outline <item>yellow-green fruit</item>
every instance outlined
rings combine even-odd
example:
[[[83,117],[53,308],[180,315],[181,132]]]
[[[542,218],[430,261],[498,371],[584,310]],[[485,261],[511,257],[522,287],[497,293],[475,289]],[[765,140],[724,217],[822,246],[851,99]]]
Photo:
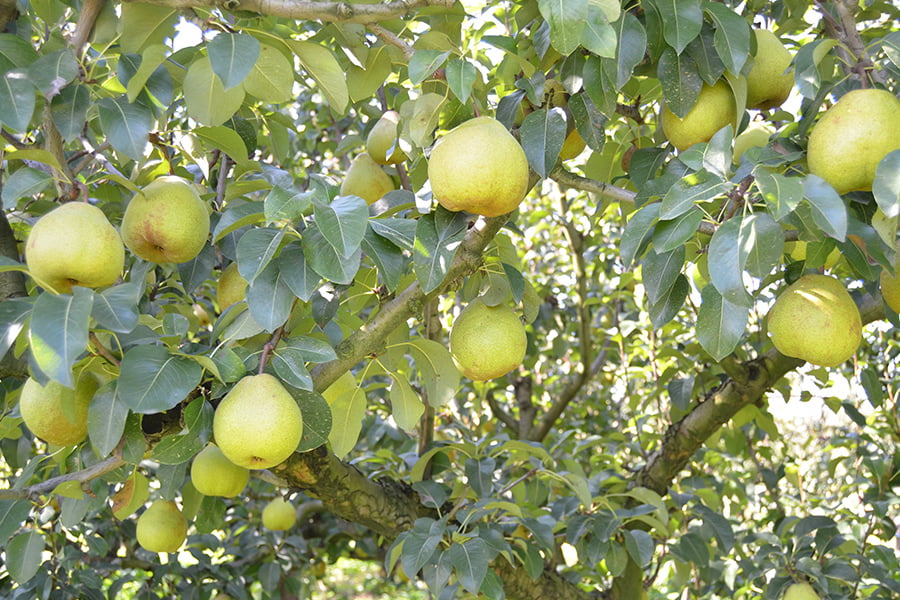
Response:
[[[736,107],[733,94],[727,82],[720,80],[713,86],[703,85],[696,103],[683,119],[674,114],[667,106],[663,107],[661,118],[663,131],[666,137],[679,151],[683,151],[696,144],[709,141],[716,132],[735,121]]]
[[[247,282],[240,274],[238,270],[237,263],[230,263],[222,272],[217,283],[217,301],[220,311],[223,311],[230,306],[244,300],[246,295]]]
[[[450,350],[454,360],[461,373],[473,380],[489,380],[503,375],[521,365],[525,354],[527,342],[525,329],[518,315],[507,305],[489,306],[480,299],[475,299],[460,313],[453,324],[450,335]]]
[[[853,356],[861,341],[861,318],[857,306],[841,282],[830,276],[818,274],[806,274],[786,288],[776,300],[767,317],[769,333],[776,348],[784,355],[801,359],[819,366],[831,367],[841,364]]]
[[[137,522],[136,535],[138,543],[146,550],[157,553],[164,552],[175,552],[181,547],[186,538],[188,523],[174,501],[169,501],[160,499],[153,502],[149,508],[142,513]]]
[[[23,386],[19,402],[20,413],[26,425],[34,435],[48,443],[60,446],[71,446],[79,443],[87,437],[87,419],[90,402],[99,386],[98,381],[91,374],[85,373],[78,378],[74,390],[52,381],[43,386],[30,377]]]
[[[819,596],[808,582],[791,584],[787,589],[783,597],[783,600],[819,600]]]
[[[566,137],[562,148],[560,152],[560,159],[565,161],[577,157],[583,151],[586,146],[586,143],[579,133],[578,130],[573,128],[571,132]]]
[[[529,182],[529,167],[524,151],[517,141],[500,122],[490,117],[478,117],[466,121],[449,132],[436,142],[428,163],[428,173],[433,195],[441,205],[450,211],[465,211],[489,217],[503,215],[516,209],[526,194]]]
[[[793,71],[789,70],[792,59],[792,55],[777,36],[772,31],[761,29],[754,29],[757,47],[753,65],[747,76],[747,108],[764,110],[780,106],[788,97],[793,87],[794,82]]]
[[[396,111],[386,111],[379,119],[370,130],[367,136],[366,143],[367,152],[375,162],[384,165],[399,163],[406,159],[406,155],[398,144],[398,127],[400,116]]]
[[[275,377],[266,373],[243,377],[226,395],[217,408],[214,416],[213,431],[215,442],[227,458],[234,464],[250,469],[266,469],[281,463],[295,451],[302,437],[303,423],[301,411],[291,395]]]
[[[246,486],[249,480],[249,470],[233,463],[226,457],[216,445],[210,444],[196,455],[191,466],[191,480],[195,488],[201,493],[207,496],[233,497],[238,495]]]
[[[891,275],[886,269],[881,272],[880,279],[881,293],[886,304],[895,312],[900,313],[900,241],[896,246],[896,251],[894,262],[894,275]]]
[[[340,188],[340,195],[355,195],[365,200],[368,204],[372,204],[388,193],[396,189],[393,180],[367,152],[363,152],[353,159]]]
[[[762,124],[753,124],[736,137],[734,141],[733,160],[734,164],[739,165],[741,156],[750,148],[757,147],[765,147],[768,143],[771,136],[774,132],[768,125]]]
[[[840,194],[858,190],[864,191],[871,190],[878,163],[889,153],[900,148],[900,101],[888,91],[879,89],[862,89],[848,92],[822,115],[810,134],[807,152],[808,170],[827,181]]]
[[[156,179],[135,195],[129,203],[123,217],[121,228],[125,245],[140,258],[153,263],[184,263],[196,257],[205,245],[208,236],[210,223],[207,206],[190,183],[178,176],[163,176]]]
[[[785,249],[793,260],[798,261],[806,260],[808,242],[801,240],[794,242],[786,242]],[[834,248],[828,255],[824,263],[824,268],[829,270],[835,267],[842,257],[842,255],[839,248]]]
[[[271,501],[264,507],[262,515],[262,520],[264,527],[270,530],[279,531],[290,529],[296,521],[296,510],[293,505],[280,496]]]
[[[125,255],[123,244],[119,234],[99,208],[85,202],[67,202],[41,217],[32,228],[25,247],[25,259],[31,274],[40,284],[49,286],[58,293],[70,293],[74,285],[95,288],[110,285],[116,282],[123,270]]]

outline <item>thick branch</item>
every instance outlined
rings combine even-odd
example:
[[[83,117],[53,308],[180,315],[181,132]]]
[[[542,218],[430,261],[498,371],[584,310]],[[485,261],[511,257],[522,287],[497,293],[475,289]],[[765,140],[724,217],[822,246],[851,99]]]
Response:
[[[578,175],[570,172],[563,168],[558,166],[551,171],[549,177],[561,185],[596,194],[602,197],[617,201],[624,204],[634,205],[636,193],[632,191]]]
[[[127,463],[119,457],[114,455],[102,461],[85,469],[61,475],[22,489],[16,489],[0,490],[0,500],[37,498],[52,492],[60,484],[71,481],[86,483],[104,475]]]
[[[400,18],[419,9],[434,6],[450,9],[454,6],[456,0],[397,0],[383,4],[362,4],[343,2],[272,0],[125,0],[180,9],[221,7],[231,11],[244,11],[273,16],[299,20],[316,20],[328,22],[360,23],[364,24]]]
[[[85,0],[82,7],[74,33],[70,41],[70,44],[77,56],[81,56],[93,30],[97,19],[106,1],[107,0]]]

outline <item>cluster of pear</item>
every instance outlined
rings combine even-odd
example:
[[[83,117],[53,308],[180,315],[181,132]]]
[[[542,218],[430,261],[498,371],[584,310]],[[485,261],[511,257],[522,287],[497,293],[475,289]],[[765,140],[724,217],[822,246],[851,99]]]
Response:
[[[118,279],[124,269],[125,247],[144,260],[157,263],[184,263],[197,256],[206,242],[209,230],[209,210],[191,184],[178,176],[164,176],[156,179],[137,193],[126,207],[121,226],[121,236],[99,207],[83,202],[68,202],[43,215],[34,225],[25,246],[25,259],[30,272],[41,286],[58,293],[71,293],[73,286],[96,288],[111,285]]]
[[[390,175],[383,170],[382,166],[399,164],[408,158],[400,147],[399,127],[400,115],[395,111],[386,111],[376,122],[369,131],[366,140],[366,150],[355,157],[351,162],[340,188],[340,195],[355,195],[363,199],[369,204],[376,202],[388,193],[396,189],[394,182]]]

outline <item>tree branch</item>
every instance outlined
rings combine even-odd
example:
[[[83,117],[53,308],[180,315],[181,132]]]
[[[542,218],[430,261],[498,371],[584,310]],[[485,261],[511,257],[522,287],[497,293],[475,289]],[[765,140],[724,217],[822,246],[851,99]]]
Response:
[[[559,165],[550,172],[549,177],[561,185],[596,194],[602,197],[617,201],[624,204],[634,205],[635,199],[637,194],[632,191],[609,184],[584,177],[570,172]]]
[[[76,56],[81,57],[93,30],[97,19],[106,1],[107,0],[85,0],[82,6],[78,19],[74,33],[69,43],[75,52]]]
[[[396,0],[382,4],[361,4],[345,2],[269,0],[124,0],[128,2],[139,2],[178,9],[201,8],[223,8],[233,12],[243,11],[298,20],[317,20],[327,22],[340,22],[365,24],[400,18],[419,9],[434,6],[450,10],[455,4],[455,0]]]
[[[35,498],[50,493],[60,484],[71,481],[86,483],[104,475],[126,464],[124,460],[118,456],[113,455],[98,463],[87,468],[55,477],[25,488],[0,490],[0,500],[12,500]]]

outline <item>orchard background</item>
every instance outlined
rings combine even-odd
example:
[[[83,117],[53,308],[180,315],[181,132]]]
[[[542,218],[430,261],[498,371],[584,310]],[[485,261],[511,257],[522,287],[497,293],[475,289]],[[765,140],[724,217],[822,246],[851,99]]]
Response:
[[[809,581],[823,599],[900,598],[900,426],[897,315],[882,302],[877,278],[891,266],[900,204],[900,152],[884,158],[875,191],[843,194],[806,172],[805,147],[819,114],[851,88],[900,89],[900,9],[894,2],[649,0],[308,2],[276,0],[0,1],[0,105],[3,219],[0,223],[2,382],[0,525],[0,595],[9,598],[277,598],[336,597],[568,599],[776,599],[792,581]],[[63,201],[91,202],[117,226],[135,190],[168,173],[194,181],[212,212],[208,244],[187,264],[151,264],[128,254],[122,279],[110,287],[52,295],[29,278],[21,253],[33,222]],[[189,482],[189,462],[211,439],[214,408],[231,386],[261,365],[289,386],[304,414],[304,435],[297,452],[282,465],[256,473],[238,498],[202,497]],[[521,140],[534,184],[518,211],[492,219],[445,211],[431,200],[426,164],[435,137],[479,114],[496,117]],[[822,369],[777,353],[766,334],[765,313],[783,286],[809,270],[827,270],[851,289],[865,324],[863,342],[852,361]],[[703,84],[726,78],[737,96],[755,55],[752,26],[774,30],[793,54],[794,93],[780,109],[746,110],[707,143],[676,153],[657,127],[662,101],[683,113],[692,106]],[[455,314],[479,294],[489,303],[514,305],[528,327],[528,349],[523,366],[495,380],[475,383],[458,375],[446,345]],[[49,447],[22,425],[18,395],[27,377],[66,383],[86,369],[106,381],[90,402],[88,441],[71,447]],[[370,205],[338,191],[351,160],[364,149],[368,130],[388,109],[398,111],[404,162],[386,169],[397,189]],[[135,518],[157,498],[176,500],[192,524],[179,553],[154,555],[135,544]],[[250,283],[245,300],[221,312],[214,289],[221,271],[234,261]],[[292,500],[299,519],[286,533],[262,528],[261,507],[278,495]],[[762,120],[776,131],[765,147],[731,160],[734,134]],[[588,146],[576,156],[560,161],[564,139],[575,128]],[[346,592],[352,574],[383,579]],[[797,413],[816,417],[789,426]],[[835,247],[842,259],[825,267]],[[791,250],[805,241],[804,259]]]

